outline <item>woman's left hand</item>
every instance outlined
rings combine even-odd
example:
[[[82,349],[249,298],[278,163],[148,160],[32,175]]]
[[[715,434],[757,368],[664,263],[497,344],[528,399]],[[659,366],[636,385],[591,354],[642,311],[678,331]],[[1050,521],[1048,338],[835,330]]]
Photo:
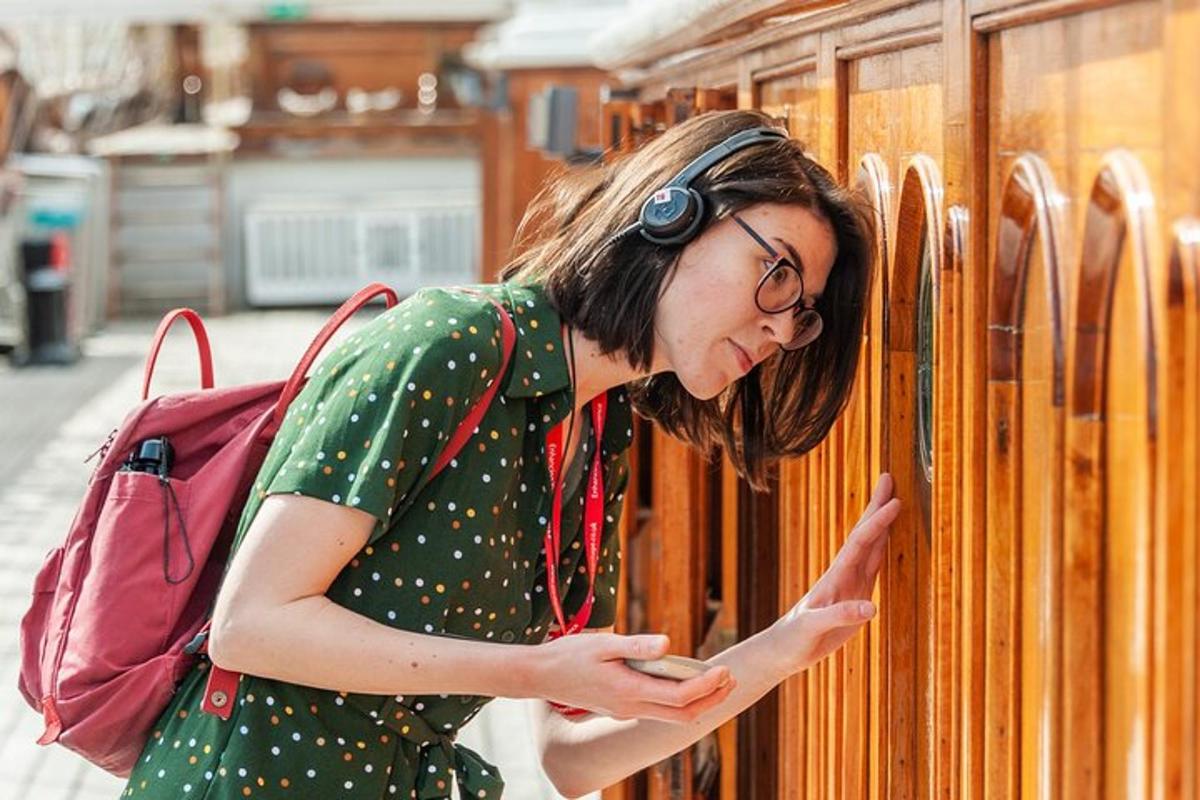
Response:
[[[900,499],[892,497],[893,483],[889,473],[882,473],[877,483],[870,502],[828,569],[797,604],[771,626],[770,635],[778,640],[780,654],[785,658],[789,673],[798,672],[813,665],[839,648],[874,616],[876,608],[870,600],[886,547],[889,531],[900,510]]]

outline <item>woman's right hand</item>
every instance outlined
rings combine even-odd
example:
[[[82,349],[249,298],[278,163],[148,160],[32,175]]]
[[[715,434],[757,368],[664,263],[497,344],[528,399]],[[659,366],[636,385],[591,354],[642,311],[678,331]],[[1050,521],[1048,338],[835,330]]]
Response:
[[[724,700],[736,685],[727,666],[714,666],[699,676],[682,681],[652,677],[629,668],[622,659],[657,659],[668,653],[669,639],[662,635],[624,635],[596,632],[560,637],[532,647],[532,694],[550,701],[591,711],[618,719],[646,718],[672,722],[688,722]]]

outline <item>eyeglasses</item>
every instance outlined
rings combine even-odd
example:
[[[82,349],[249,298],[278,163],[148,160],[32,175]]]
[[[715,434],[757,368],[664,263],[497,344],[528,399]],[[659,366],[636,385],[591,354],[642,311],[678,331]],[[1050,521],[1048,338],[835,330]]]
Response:
[[[759,281],[755,294],[755,301],[758,308],[766,313],[776,314],[794,310],[795,331],[792,339],[782,346],[784,350],[795,351],[807,346],[819,336],[823,328],[823,319],[813,305],[803,305],[804,287],[802,272],[787,256],[779,253],[737,215],[733,213],[732,217],[739,226],[759,244],[771,259],[766,272]]]

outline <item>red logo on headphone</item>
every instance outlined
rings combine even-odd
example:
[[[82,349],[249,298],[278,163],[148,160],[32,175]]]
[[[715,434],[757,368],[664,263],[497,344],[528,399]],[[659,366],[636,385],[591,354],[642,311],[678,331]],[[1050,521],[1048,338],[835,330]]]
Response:
[[[660,189],[653,194],[653,202],[657,205],[666,204],[671,202],[670,198],[671,194],[669,190],[665,189]]]

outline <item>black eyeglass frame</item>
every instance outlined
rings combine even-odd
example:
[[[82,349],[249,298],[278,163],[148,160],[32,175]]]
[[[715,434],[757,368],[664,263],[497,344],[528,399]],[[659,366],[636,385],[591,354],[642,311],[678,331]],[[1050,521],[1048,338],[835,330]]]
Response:
[[[804,305],[805,286],[802,269],[791,261],[787,255],[778,252],[746,222],[738,214],[734,213],[730,216],[769,256],[772,262],[770,267],[759,281],[755,291],[755,304],[763,313],[777,314],[793,311],[799,330],[808,331],[808,326],[801,321],[807,314],[814,325],[813,332],[800,334],[781,348],[787,351],[799,350],[816,340],[823,329],[823,318],[813,304]],[[800,293],[796,301],[780,309],[771,309],[763,306],[760,300],[761,290],[779,269],[790,269],[796,273],[800,286]]]

